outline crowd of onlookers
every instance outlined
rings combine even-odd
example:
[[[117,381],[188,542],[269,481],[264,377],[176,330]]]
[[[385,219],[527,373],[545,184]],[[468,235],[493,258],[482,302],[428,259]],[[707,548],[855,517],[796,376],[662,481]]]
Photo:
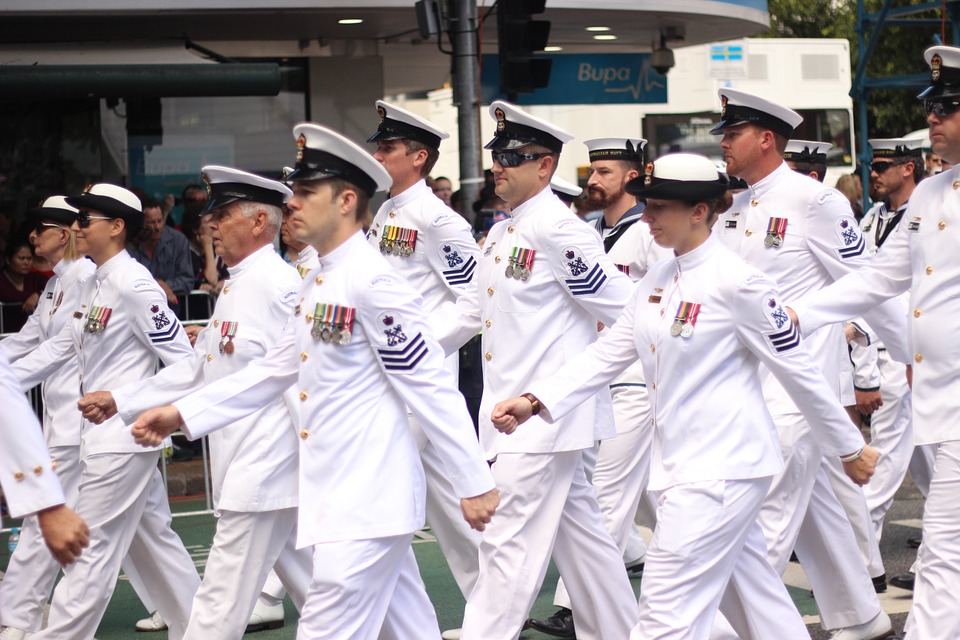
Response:
[[[212,297],[218,293],[228,275],[226,267],[216,254],[208,218],[201,215],[207,196],[206,189],[197,183],[183,188],[180,199],[169,195],[160,202],[139,190],[146,220],[142,233],[128,248],[132,256],[149,268],[166,293],[172,308],[183,320],[203,320],[212,308]],[[52,274],[53,266],[34,254],[29,237],[32,229],[23,224],[18,226],[7,212],[0,212],[0,250],[4,254],[0,279],[0,334],[17,332],[35,308],[46,281]],[[495,192],[492,174],[488,170],[477,200],[469,204],[462,202],[462,192],[453,190],[451,180],[442,176],[428,179],[428,183],[438,197],[472,224],[478,242],[482,242],[490,226],[509,216],[509,207]],[[863,190],[859,172],[840,176],[836,186],[849,200],[858,221],[863,215]],[[300,248],[292,238],[282,233],[277,248],[288,262],[294,263]],[[572,209],[582,218],[589,221],[599,212],[587,211],[587,196],[585,192],[571,201]],[[932,153],[926,153],[926,174],[931,175],[943,169],[940,158]]]

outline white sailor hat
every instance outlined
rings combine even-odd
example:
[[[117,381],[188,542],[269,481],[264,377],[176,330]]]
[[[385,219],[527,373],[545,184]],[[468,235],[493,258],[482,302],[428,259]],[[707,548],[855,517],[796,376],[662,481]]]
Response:
[[[917,98],[926,99],[960,95],[960,48],[945,46],[935,46],[927,49],[923,55],[931,70],[931,85],[919,94]]]
[[[711,129],[710,133],[717,135],[722,134],[724,129],[746,123],[751,123],[771,130],[789,139],[794,130],[803,120],[802,116],[788,108],[765,99],[746,92],[730,88],[721,88],[718,92],[721,103],[721,121]]]
[[[352,141],[329,128],[310,123],[301,123],[293,128],[293,136],[297,143],[296,165],[293,171],[285,177],[288,182],[303,180],[319,180],[329,178],[343,179],[361,189],[369,196],[373,196],[377,191],[385,191],[391,186],[392,180],[386,170],[369,153]]]
[[[47,197],[40,206],[27,211],[26,215],[40,220],[44,220],[56,223],[65,226],[71,226],[77,217],[78,209],[68,204],[65,196],[59,195]]]
[[[613,138],[596,138],[584,142],[588,149],[589,161],[604,160],[624,160],[641,163],[643,159],[643,150],[647,141],[643,139]]]
[[[923,146],[924,140],[920,138],[909,139],[903,138],[892,138],[890,139],[868,139],[872,149],[873,158],[892,158],[911,157],[922,158],[923,154]]]
[[[238,200],[250,201],[281,208],[292,195],[292,191],[283,183],[265,178],[258,175],[225,166],[208,165],[201,168],[201,175],[207,190],[208,198],[202,213],[207,213]]]
[[[563,144],[573,140],[573,136],[559,128],[543,120],[530,115],[513,105],[504,101],[497,100],[490,105],[489,114],[497,121],[494,138],[483,147],[487,149],[517,149],[532,144],[537,144],[545,147],[556,153],[561,151]]]
[[[99,183],[88,185],[80,195],[65,198],[67,203],[81,211],[88,210],[96,211],[109,217],[123,219],[131,236],[140,230],[143,224],[144,218],[140,199],[132,192],[122,187],[107,183]]]
[[[639,198],[645,199],[650,198],[691,202],[710,200],[723,194],[728,189],[728,179],[726,175],[718,171],[713,161],[703,155],[688,153],[675,153],[662,156],[655,161],[646,163],[643,175],[630,180],[624,187],[627,192]]]
[[[377,130],[366,142],[371,142],[404,139],[415,140],[435,149],[439,149],[441,141],[449,138],[450,134],[438,128],[427,120],[401,108],[381,100],[376,102],[376,108],[381,120]]]
[[[798,140],[789,140],[783,155],[783,159],[787,161],[811,163],[825,163],[827,158],[827,152],[833,145],[829,143],[816,141]]]
[[[555,175],[551,179],[550,186],[556,195],[566,202],[571,202],[581,195],[583,189],[579,186]]]

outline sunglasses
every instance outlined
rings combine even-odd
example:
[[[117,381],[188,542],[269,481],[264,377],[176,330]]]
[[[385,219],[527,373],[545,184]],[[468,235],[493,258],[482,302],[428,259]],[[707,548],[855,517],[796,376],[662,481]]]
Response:
[[[105,216],[92,216],[86,211],[80,211],[77,216],[76,220],[79,228],[84,229],[89,228],[91,221],[98,220],[113,220],[113,218]]]
[[[960,110],[960,101],[953,98],[940,98],[938,99],[928,99],[923,101],[924,110],[927,115],[934,114],[939,117],[948,116]]]
[[[510,168],[519,166],[523,163],[551,155],[550,153],[526,153],[518,151],[493,151],[491,153],[493,162],[498,164],[504,168]]]
[[[871,171],[879,175],[883,173],[893,166],[899,166],[905,164],[904,162],[876,161],[869,164]]]

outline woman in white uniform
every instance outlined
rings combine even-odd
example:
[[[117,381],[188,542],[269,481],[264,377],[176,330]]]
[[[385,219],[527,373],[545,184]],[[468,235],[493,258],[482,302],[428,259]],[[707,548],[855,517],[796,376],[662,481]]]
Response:
[[[711,237],[711,225],[727,181],[707,158],[692,154],[671,154],[645,166],[645,174],[629,182],[626,189],[647,203],[643,218],[658,245],[674,249],[675,259],[658,262],[638,284],[635,294],[610,332],[552,376],[535,384],[528,394],[499,403],[492,416],[497,429],[510,434],[535,412],[551,423],[591,396],[639,358],[648,382],[655,434],[649,489],[658,499],[657,525],[648,551],[640,598],[640,619],[630,639],[707,639],[717,609],[742,622],[752,638],[810,638],[779,577],[767,561],[765,541],[756,519],[772,477],[783,469],[779,440],[762,396],[757,364],[766,364],[819,430],[823,450],[842,457],[847,474],[858,484],[867,482],[876,464],[876,452],[865,445],[803,347],[798,332],[782,309],[775,284]]]

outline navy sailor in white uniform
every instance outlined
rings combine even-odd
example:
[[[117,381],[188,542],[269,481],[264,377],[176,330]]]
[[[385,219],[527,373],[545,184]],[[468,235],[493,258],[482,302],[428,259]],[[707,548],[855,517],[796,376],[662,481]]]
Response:
[[[802,345],[799,334],[782,307],[775,283],[727,249],[711,233],[710,227],[728,182],[709,159],[695,154],[670,154],[646,165],[645,174],[628,184],[628,190],[646,201],[644,216],[658,245],[674,249],[675,259],[658,262],[638,284],[633,297],[608,333],[553,374],[530,382],[525,395],[504,401],[494,407],[493,424],[510,438],[544,426],[540,423],[522,424],[535,414],[550,425],[558,422],[639,359],[643,367],[653,413],[648,426],[656,431],[649,489],[658,496],[657,523],[647,556],[641,589],[639,622],[630,635],[631,640],[703,640],[709,637],[717,607],[747,621],[747,638],[808,639],[809,634],[779,577],[767,561],[765,540],[757,518],[773,476],[782,470],[783,462],[773,421],[764,407],[758,364],[763,361],[816,425],[825,453],[846,456],[845,469],[856,482],[867,481],[874,465],[873,457]]]
[[[439,639],[437,617],[422,585],[411,545],[413,533],[424,524],[425,480],[416,445],[408,425],[407,408],[413,412],[430,440],[439,447],[466,521],[481,530],[493,515],[499,498],[491,474],[479,449],[465,405],[443,363],[443,353],[426,325],[420,297],[365,240],[361,224],[370,196],[390,186],[390,176],[365,150],[330,129],[307,123],[294,128],[298,149],[296,170],[287,177],[293,188],[290,223],[293,234],[317,248],[320,265],[305,278],[281,338],[265,355],[242,370],[205,387],[170,406],[145,412],[132,427],[141,442],[152,444],[180,426],[193,437],[219,429],[267,404],[295,383],[300,415],[300,453],[298,546],[313,548],[313,576],[297,630],[299,639],[374,640],[379,637]]]

